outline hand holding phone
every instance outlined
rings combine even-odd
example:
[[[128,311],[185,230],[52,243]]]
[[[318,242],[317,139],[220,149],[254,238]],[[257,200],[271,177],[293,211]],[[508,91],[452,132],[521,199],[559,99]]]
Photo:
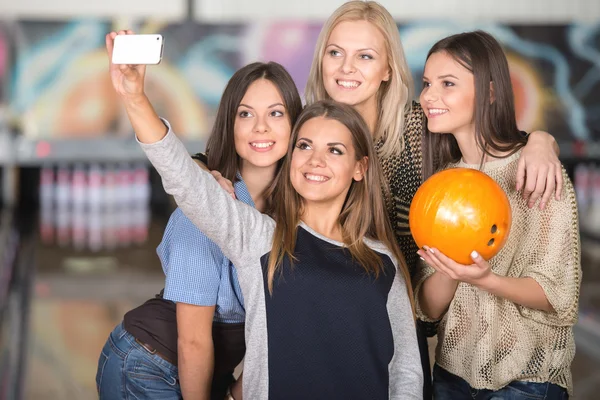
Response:
[[[126,38],[135,34],[130,30],[122,30],[118,32],[110,32],[105,37],[106,48],[109,64],[109,69],[111,82],[126,111],[135,133],[142,142],[151,143],[163,137],[166,132],[166,128],[154,109],[144,90],[144,81],[147,65],[138,62],[159,62],[156,57],[149,59],[145,58],[133,57],[124,54],[120,59],[119,50],[114,46],[124,39],[129,44]],[[113,61],[134,63],[136,64],[117,64]],[[117,60],[113,60],[113,55],[117,57]]]
[[[109,61],[109,66],[111,81],[116,92],[125,103],[129,100],[138,101],[140,96],[144,96],[144,80],[146,69],[146,64],[115,64],[113,55],[120,57],[119,62],[128,61],[140,61],[137,56],[135,60],[125,55],[121,56],[122,52],[127,46],[128,40],[124,40],[125,46],[121,50],[115,51],[115,43],[119,42],[124,38],[136,35],[130,30],[124,30],[117,32],[111,32],[106,35],[106,48]]]
[[[115,37],[112,53],[112,63],[119,65],[155,65],[160,63],[162,57],[163,43],[164,43],[162,35],[158,34],[139,34],[141,35],[130,34],[122,35],[120,34]]]

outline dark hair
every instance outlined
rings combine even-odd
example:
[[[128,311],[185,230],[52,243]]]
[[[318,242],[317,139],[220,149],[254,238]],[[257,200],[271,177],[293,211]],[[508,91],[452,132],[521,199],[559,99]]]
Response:
[[[433,46],[427,56],[427,60],[432,54],[443,52],[448,54],[474,75],[475,95],[475,120],[476,142],[485,154],[491,155],[489,149],[495,150],[499,152],[509,152],[508,156],[517,151],[526,144],[526,139],[517,128],[513,92],[507,59],[499,43],[488,33],[479,30],[450,36],[439,41]],[[425,126],[424,141],[424,178],[428,177],[449,163],[460,161],[461,152],[453,135],[445,134],[432,134]],[[493,86],[493,92],[489,89]]]
[[[292,78],[283,66],[275,62],[256,62],[247,65],[235,72],[228,82],[221,99],[211,134],[206,144],[207,166],[210,170],[217,170],[228,180],[235,182],[237,173],[241,164],[241,159],[235,150],[234,133],[234,126],[238,107],[251,84],[260,79],[267,79],[276,86],[282,98],[291,127],[294,125],[302,109],[302,102],[298,91]],[[282,164],[280,160],[278,167]]]

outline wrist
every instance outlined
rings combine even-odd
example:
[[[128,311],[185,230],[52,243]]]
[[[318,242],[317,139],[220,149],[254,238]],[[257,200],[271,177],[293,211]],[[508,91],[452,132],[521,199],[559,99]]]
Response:
[[[484,291],[494,294],[496,289],[500,282],[500,276],[494,273],[495,272],[490,272],[488,275],[482,278],[475,283],[475,286]]]
[[[437,271],[433,274],[437,277],[437,280],[440,284],[451,287],[455,285],[458,285],[459,281],[452,278],[444,273]]]
[[[536,142],[554,144],[555,142],[555,138],[551,135],[543,131],[534,131],[529,134],[528,137],[528,141],[534,140],[532,141]]]
[[[122,101],[126,108],[130,110],[134,110],[149,103],[149,101],[145,93],[143,91],[142,93],[122,96]]]

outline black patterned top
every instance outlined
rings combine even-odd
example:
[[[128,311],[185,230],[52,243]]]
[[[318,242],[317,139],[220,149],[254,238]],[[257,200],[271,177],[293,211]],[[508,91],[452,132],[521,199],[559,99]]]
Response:
[[[411,276],[414,276],[418,256],[416,252],[418,248],[411,235],[408,222],[408,214],[410,205],[415,194],[422,182],[423,172],[422,140],[424,113],[419,103],[413,102],[412,111],[406,116],[404,137],[405,147],[400,156],[387,157],[381,159],[382,168],[388,184],[391,197],[387,199],[388,211],[394,232],[407,263]],[[381,141],[376,144],[376,149],[380,149],[383,143]]]
[[[386,196],[387,200],[388,211],[395,236],[406,261],[411,276],[414,280],[416,273],[418,257],[417,252],[418,248],[410,232],[408,215],[411,202],[423,180],[423,161],[422,140],[425,117],[421,104],[413,102],[411,111],[406,117],[404,138],[405,146],[400,156],[387,157],[381,159],[382,168],[388,184],[390,196]],[[422,332],[429,337],[436,335],[438,323],[419,321],[418,324]],[[383,142],[379,141],[376,145],[377,150],[381,148]]]

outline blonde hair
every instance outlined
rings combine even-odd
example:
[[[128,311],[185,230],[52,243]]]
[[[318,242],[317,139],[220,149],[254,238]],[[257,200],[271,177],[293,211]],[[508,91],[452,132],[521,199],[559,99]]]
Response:
[[[327,42],[333,30],[340,22],[349,21],[368,21],[382,33],[385,39],[390,71],[390,80],[382,82],[377,95],[378,118],[373,136],[375,142],[382,139],[384,143],[380,150],[380,156],[385,157],[400,155],[404,148],[404,127],[406,114],[410,112],[414,93],[412,77],[404,53],[396,23],[388,11],[381,5],[374,1],[349,1],[338,7],[325,23],[318,38],[305,92],[306,104],[310,105],[314,102],[331,98],[327,93],[323,83],[322,62]]]
[[[343,242],[353,257],[368,273],[378,277],[380,273],[385,273],[382,259],[377,253],[364,243],[363,239],[367,238],[381,242],[396,258],[399,271],[403,276],[414,313],[413,295],[410,276],[405,260],[395,238],[385,206],[384,195],[381,190],[372,190],[383,186],[384,176],[374,148],[372,137],[366,124],[358,112],[349,105],[327,100],[316,102],[306,107],[300,115],[293,129],[287,154],[276,178],[275,196],[273,217],[276,223],[272,246],[267,268],[268,291],[272,294],[275,275],[280,270],[286,258],[293,265],[297,228],[303,209],[303,199],[294,188],[291,182],[290,173],[293,152],[302,126],[311,119],[321,117],[338,121],[350,131],[357,161],[366,159],[366,170],[362,180],[352,182],[338,219],[342,232]]]

